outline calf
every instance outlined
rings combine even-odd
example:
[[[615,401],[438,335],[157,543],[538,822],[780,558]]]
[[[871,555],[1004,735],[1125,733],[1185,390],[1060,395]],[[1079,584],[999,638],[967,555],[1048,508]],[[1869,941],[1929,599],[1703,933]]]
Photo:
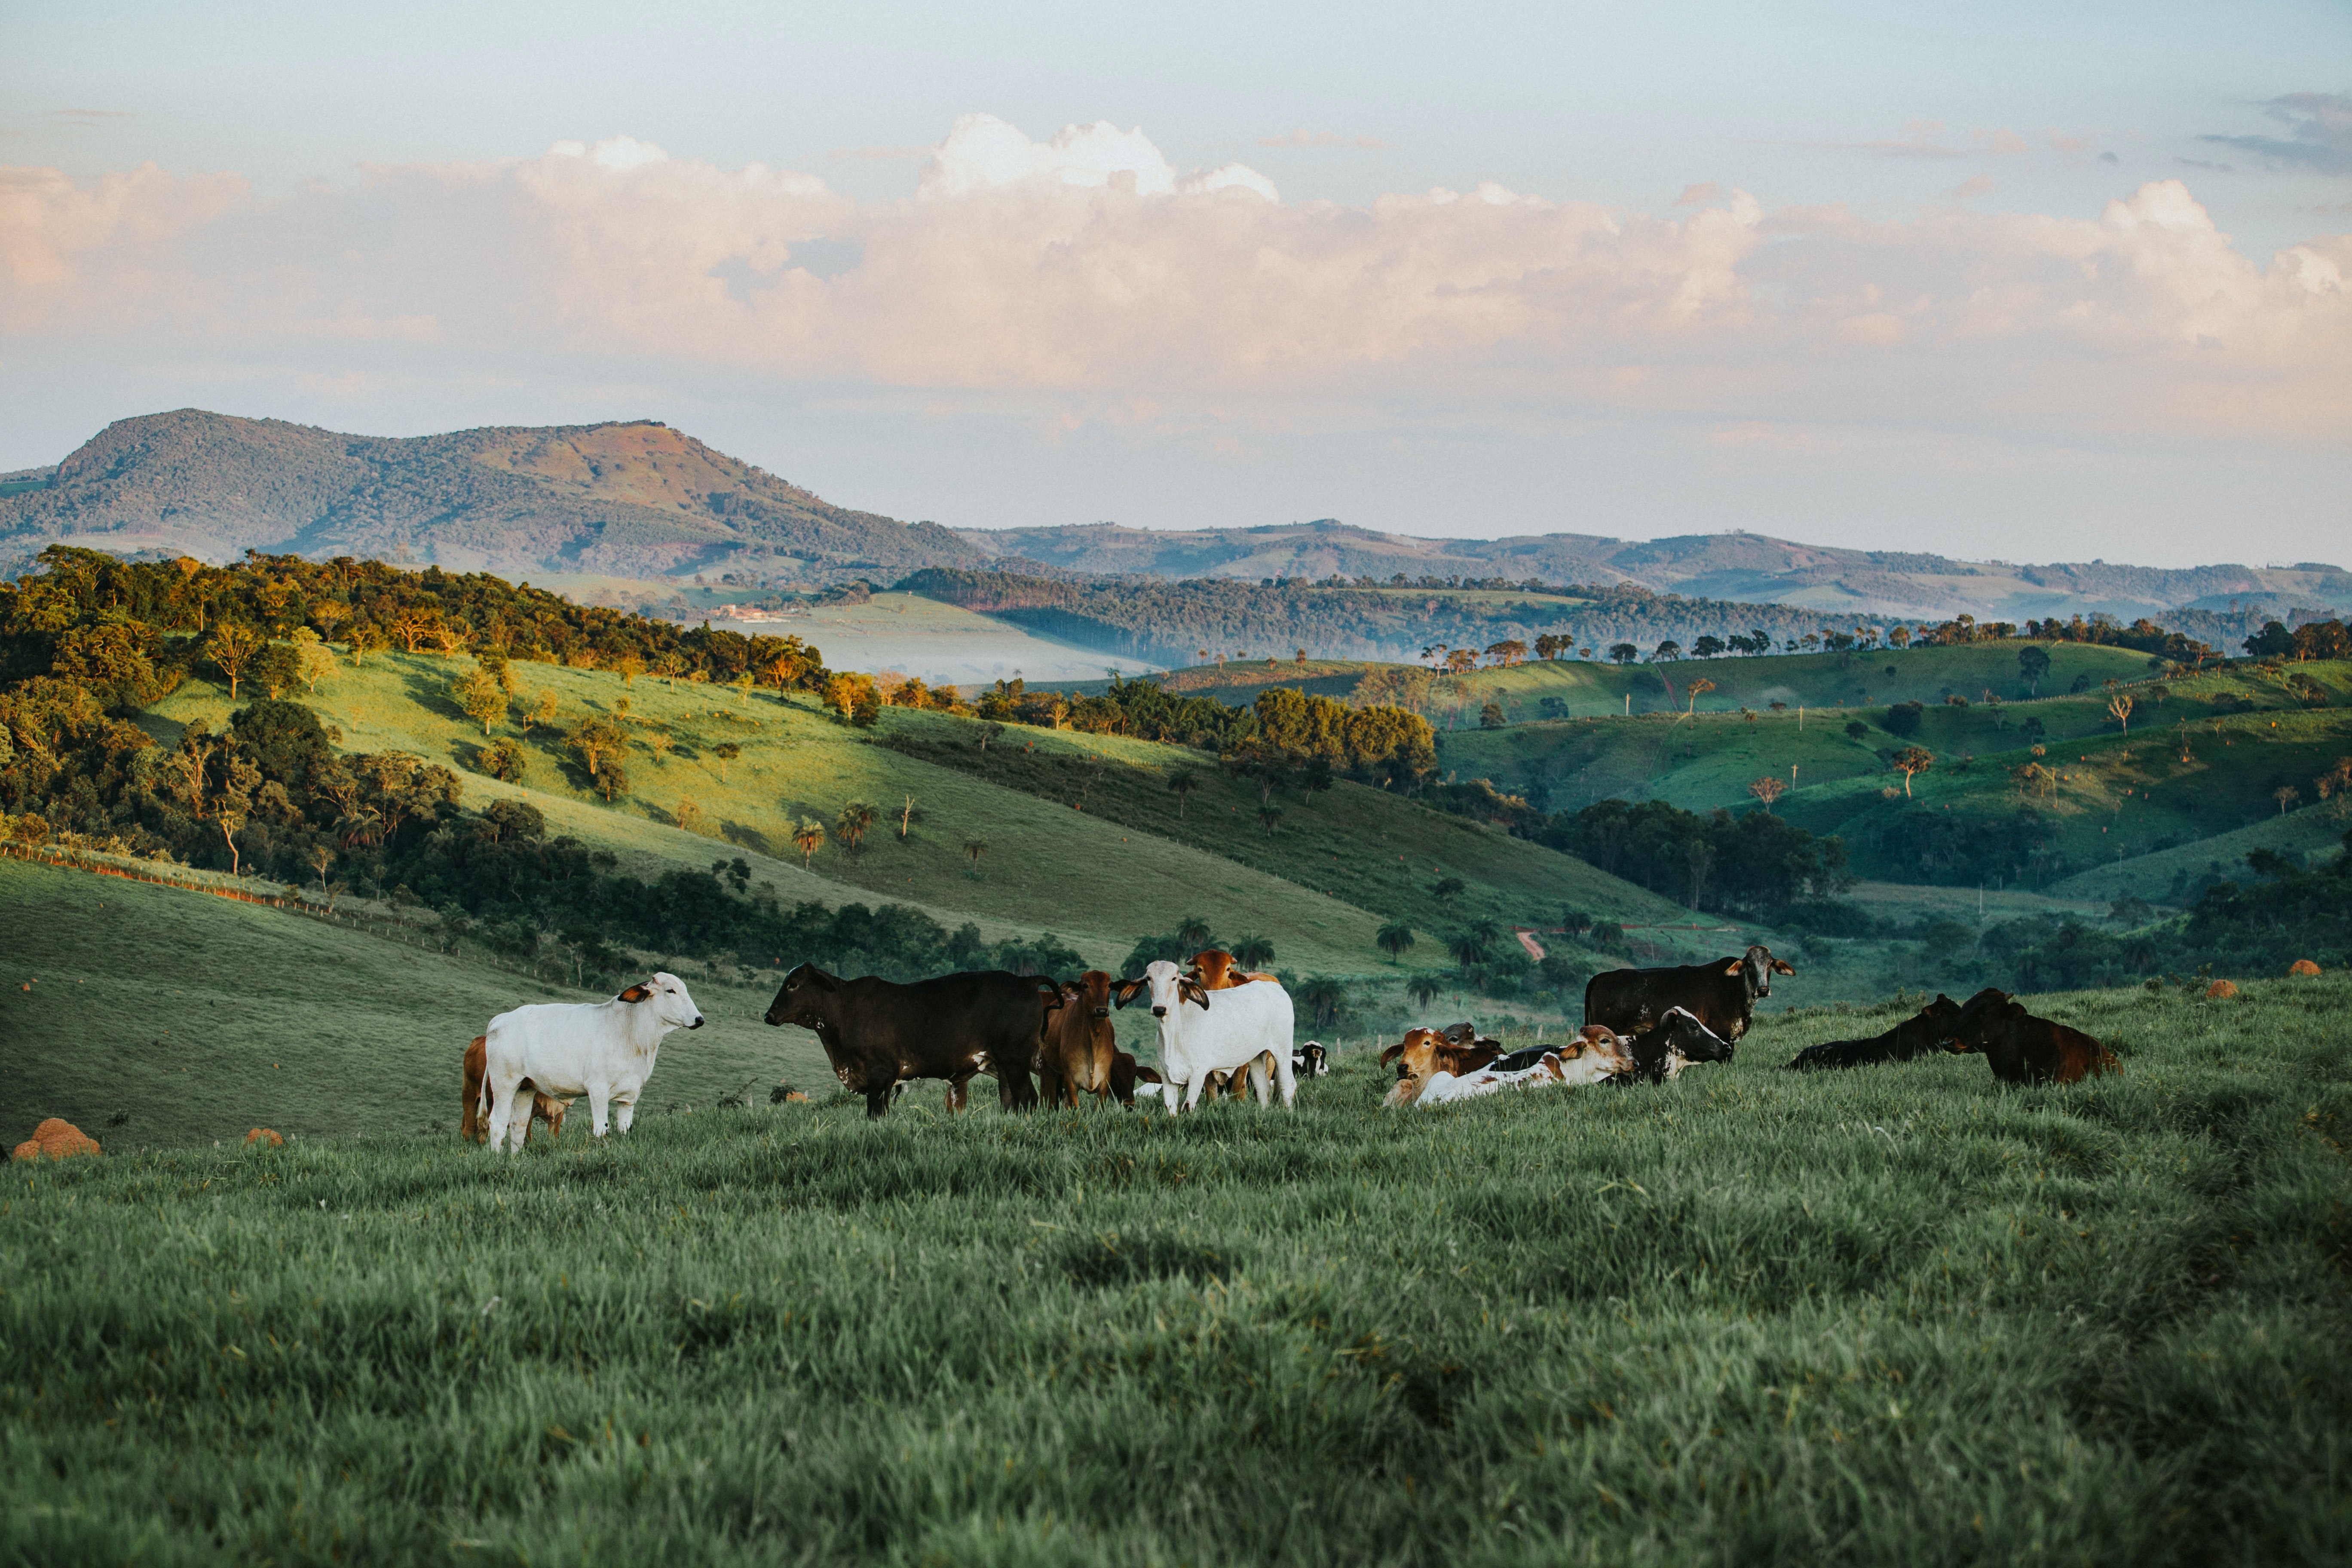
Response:
[[[2004,1082],[2025,1084],[2074,1083],[2090,1075],[2121,1071],[2116,1058],[2093,1037],[2061,1023],[2031,1016],[2021,1003],[1992,987],[1976,994],[1962,1009],[1947,1048],[1956,1054],[1983,1053],[1994,1076]]]
[[[509,1141],[516,1097],[527,1080],[538,1094],[589,1097],[593,1135],[601,1140],[606,1133],[608,1107],[617,1107],[617,1126],[625,1133],[632,1124],[635,1106],[653,1069],[662,1037],[676,1028],[699,1029],[705,1019],[677,976],[659,973],[603,1004],[548,1004],[520,1007],[492,1018],[485,1034],[485,1070],[480,1100],[488,1110],[488,1146],[519,1153],[530,1129],[528,1110],[521,1129]]]
[[[1213,1009],[1211,994],[1197,980],[1181,973],[1174,963],[1161,959],[1149,965],[1143,976],[1121,981],[1115,1004],[1123,1007],[1146,990],[1158,1028],[1158,1054],[1169,1084],[1160,1096],[1173,1114],[1180,1109],[1173,1095],[1177,1085],[1188,1088],[1182,1110],[1194,1110],[1207,1089],[1207,1075],[1255,1064],[1262,1054],[1272,1054],[1282,1104],[1295,1106],[1296,1084],[1289,1063],[1296,1016],[1286,990],[1278,984],[1252,984],[1215,993]]]
[[[1194,954],[1187,967],[1189,978],[1196,980],[1204,990],[1213,991],[1233,988],[1245,984],[1265,982],[1279,984],[1278,977],[1270,973],[1243,970],[1237,967],[1237,962],[1229,952],[1215,949],[1205,949]]]
[[[488,1132],[483,1106],[482,1086],[486,1069],[487,1037],[476,1036],[463,1058],[464,1086],[461,1105],[461,1139],[479,1143],[486,1141]],[[551,1138],[560,1140],[561,1129],[572,1100],[555,1099],[540,1091],[526,1079],[517,1090],[532,1092],[531,1109],[523,1134],[526,1148],[534,1124],[543,1122],[551,1126]]]
[[[1633,1036],[1628,1042],[1634,1065],[1631,1071],[1618,1075],[1613,1081],[1658,1083],[1677,1079],[1685,1067],[1693,1063],[1730,1060],[1735,1053],[1732,1044],[1717,1036],[1691,1013],[1679,1007],[1671,1009],[1655,1026]]]
[[[1423,1027],[1409,1030],[1399,1043],[1384,1049],[1379,1061],[1384,1066],[1396,1061],[1400,1079],[1413,1074],[1410,1062],[1426,1060],[1431,1064],[1420,1076],[1441,1070],[1460,1077],[1493,1063],[1504,1054],[1497,1041],[1457,1037],[1456,1030],[1466,1030],[1468,1026],[1457,1026],[1454,1029],[1443,1032]]]
[[[1937,1047],[1949,1047],[1962,1008],[1940,993],[1919,1014],[1873,1037],[1829,1042],[1803,1049],[1786,1065],[1791,1070],[1816,1070],[1911,1060]]]
[[[1329,1070],[1326,1048],[1318,1042],[1309,1040],[1305,1046],[1296,1048],[1292,1054],[1293,1073],[1295,1078],[1327,1076]]]
[[[1577,1087],[1609,1080],[1634,1071],[1637,1064],[1629,1041],[1602,1027],[1590,1026],[1561,1047],[1530,1047],[1457,1073],[1445,1065],[1450,1049],[1434,1031],[1413,1030],[1400,1048],[1401,1077],[1382,1103],[1391,1108],[1468,1097],[1518,1083],[1541,1087],[1551,1081]],[[1546,1076],[1541,1081],[1532,1076],[1540,1070]]]
[[[1116,1052],[1115,1032],[1109,1020],[1111,976],[1102,971],[1091,970],[1058,987],[1061,1003],[1045,1022],[1037,1061],[1041,1099],[1048,1108],[1076,1107],[1078,1093],[1091,1094],[1101,1103],[1111,1092],[1112,1064]]]
[[[920,1078],[946,1079],[950,1111],[964,1109],[970,1078],[985,1073],[997,1078],[1001,1106],[1007,1110],[1029,1110],[1037,1100],[1030,1075],[1040,1047],[1046,1013],[1060,1006],[1060,993],[1051,981],[1002,971],[961,973],[904,985],[871,977],[844,980],[806,963],[789,972],[764,1017],[769,1026],[795,1025],[814,1032],[844,1089],[866,1099],[868,1117],[885,1115],[898,1082]]]
[[[1647,969],[1623,969],[1597,974],[1587,984],[1584,1023],[1604,1025],[1621,1034],[1634,1034],[1654,1027],[1675,1007],[1687,1012],[1724,1041],[1736,1044],[1750,1026],[1754,1000],[1769,996],[1773,974],[1793,974],[1793,967],[1773,956],[1768,947],[1755,945],[1741,957],[1727,957],[1702,964]]]
[[[1139,1094],[1156,1095],[1162,1081],[1159,1073],[1152,1068],[1139,1066],[1133,1056],[1115,1050],[1109,1073],[1109,1090],[1111,1095],[1130,1111]]]

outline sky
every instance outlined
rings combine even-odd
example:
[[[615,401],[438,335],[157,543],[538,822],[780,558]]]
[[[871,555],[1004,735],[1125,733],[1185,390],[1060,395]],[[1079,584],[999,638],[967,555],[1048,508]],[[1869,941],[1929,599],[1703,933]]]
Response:
[[[2352,561],[2352,6],[2330,5],[828,5],[0,4],[0,470],[53,462],[115,418],[186,405],[374,434],[657,417],[845,505],[957,526],[1250,526],[1326,517],[1417,535],[1663,535],[1744,528],[1823,543],[2020,561]]]

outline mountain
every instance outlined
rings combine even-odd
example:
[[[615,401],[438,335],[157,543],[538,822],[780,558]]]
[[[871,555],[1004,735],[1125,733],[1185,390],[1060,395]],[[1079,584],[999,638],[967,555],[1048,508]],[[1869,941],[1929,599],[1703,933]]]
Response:
[[[2006,621],[2105,613],[2126,620],[2179,607],[2261,611],[2284,619],[2296,607],[2335,612],[2352,607],[2352,576],[2340,566],[2314,563],[2260,568],[2233,564],[2164,569],[2093,562],[2034,566],[1957,560],[1929,553],[1813,546],[1738,531],[1635,542],[1566,533],[1491,540],[1424,538],[1381,532],[1326,520],[1286,526],[1157,531],[1111,524],[961,532],[962,539],[992,554],[1023,557],[1078,574],[1233,578],[1435,577],[1537,579],[1554,584],[1634,584],[1655,592],[1759,604],[1783,604],[1823,613],[1945,618],[1963,613]]]
[[[322,558],[343,554],[515,574],[559,573],[644,576],[743,564],[767,575],[820,581],[982,562],[985,554],[943,528],[843,509],[655,421],[548,427],[497,427],[410,438],[379,438],[185,409],[117,421],[48,471],[10,475],[0,486],[0,570],[20,570],[45,544],[62,542],[123,553],[157,552],[226,561],[250,548]]]

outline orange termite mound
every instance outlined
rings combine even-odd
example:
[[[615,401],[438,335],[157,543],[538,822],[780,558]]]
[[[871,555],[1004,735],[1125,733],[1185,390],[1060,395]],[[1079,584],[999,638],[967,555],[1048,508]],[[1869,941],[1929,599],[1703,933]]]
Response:
[[[100,1144],[69,1122],[58,1118],[49,1118],[38,1124],[31,1139],[14,1147],[13,1158],[18,1160],[36,1160],[43,1157],[60,1158],[77,1154],[100,1154],[102,1151]]]

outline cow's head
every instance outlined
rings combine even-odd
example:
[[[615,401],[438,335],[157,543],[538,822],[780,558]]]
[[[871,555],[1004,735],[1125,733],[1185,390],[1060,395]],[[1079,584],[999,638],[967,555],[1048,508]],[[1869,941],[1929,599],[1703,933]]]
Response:
[[[1949,1033],[1942,1043],[1947,1050],[1958,1055],[1984,1048],[1988,1036],[2006,1022],[2028,1016],[2023,1005],[1996,987],[1988,987],[1972,995],[1967,1003],[1960,1005],[1949,1025]]]
[[[672,973],[658,971],[649,980],[634,984],[619,994],[615,1000],[637,1008],[649,1008],[655,1019],[666,1028],[699,1029],[706,1021],[681,981]]]
[[[1653,1044],[1661,1036],[1668,1055],[1679,1055],[1686,1063],[1732,1060],[1735,1046],[1716,1034],[1688,1010],[1675,1006],[1669,1009],[1648,1037]]]
[[[793,1025],[813,1028],[830,1021],[833,1001],[840,990],[841,981],[813,964],[804,963],[789,971],[763,1018],[770,1026]]]
[[[1896,1026],[1896,1034],[1912,1049],[1925,1048],[1927,1045],[1940,1045],[1952,1049],[1962,1012],[1962,1006],[1941,993],[1911,1018]]]
[[[1723,973],[1727,975],[1744,975],[1749,997],[1769,997],[1771,978],[1775,973],[1794,974],[1793,967],[1784,961],[1774,957],[1768,947],[1759,944],[1750,947],[1741,959],[1726,961]]]
[[[1232,954],[1224,951],[1212,948],[1202,950],[1193,955],[1187,967],[1188,975],[1198,982],[1204,990],[1226,989],[1236,983],[1234,972],[1235,962]]]
[[[1383,1066],[1392,1060],[1397,1062],[1399,1079],[1425,1079],[1436,1070],[1438,1049],[1446,1043],[1446,1037],[1436,1031],[1423,1027],[1410,1030],[1398,1044],[1385,1049],[1381,1059]]]
[[[1111,995],[1114,981],[1106,972],[1092,970],[1083,973],[1076,980],[1062,983],[1066,1005],[1081,1008],[1093,1018],[1107,1018],[1111,1005]]]
[[[1186,1002],[1197,1003],[1204,1011],[1210,1006],[1209,994],[1199,979],[1180,970],[1171,961],[1160,960],[1147,966],[1144,984],[1149,992],[1151,1014],[1156,1019],[1166,1020]]]
[[[1313,1077],[1327,1075],[1328,1071],[1327,1049],[1318,1042],[1310,1040],[1297,1052],[1306,1076]]]
[[[1630,1040],[1603,1025],[1588,1025],[1581,1029],[1577,1037],[1558,1051],[1561,1057],[1570,1060],[1591,1061],[1607,1075],[1633,1071],[1636,1066]]]

